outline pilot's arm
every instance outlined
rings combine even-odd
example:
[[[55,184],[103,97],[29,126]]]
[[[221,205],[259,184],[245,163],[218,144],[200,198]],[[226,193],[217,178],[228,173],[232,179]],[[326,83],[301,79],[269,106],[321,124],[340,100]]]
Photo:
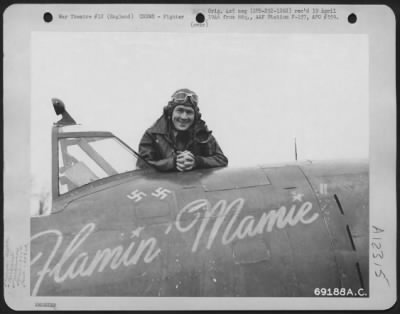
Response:
[[[223,153],[215,138],[211,135],[207,142],[203,143],[199,143],[200,147],[200,153],[195,156],[195,168],[204,168],[223,167],[228,165],[228,159]]]
[[[149,133],[145,132],[140,142],[139,147],[139,155],[151,165],[155,167],[158,171],[170,171],[175,170],[175,164],[176,156],[175,152],[171,150],[170,155],[165,157],[161,159],[161,155],[159,151],[154,137]],[[136,165],[140,168],[144,168],[147,166],[143,160],[139,159]]]

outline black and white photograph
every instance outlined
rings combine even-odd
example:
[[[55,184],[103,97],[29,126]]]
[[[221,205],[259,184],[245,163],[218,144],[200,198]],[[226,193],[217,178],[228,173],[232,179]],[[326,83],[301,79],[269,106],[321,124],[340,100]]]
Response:
[[[113,297],[115,309],[318,309],[375,308],[387,308],[394,302],[395,228],[395,81],[390,70],[394,66],[394,17],[388,7],[378,6],[374,9],[359,6],[219,5],[28,5],[9,8],[5,15],[5,32],[29,11],[36,21],[24,27],[23,52],[5,36],[5,73],[14,65],[23,79],[5,75],[5,134],[22,134],[17,143],[21,150],[16,157],[16,143],[5,140],[5,181],[10,183],[5,191],[5,297],[14,300],[19,293],[25,293],[23,309],[114,309],[107,297]],[[382,59],[382,46],[393,47]],[[14,106],[18,98],[27,102]],[[7,51],[16,52],[8,60]],[[371,28],[378,21],[382,27]],[[385,29],[387,37],[378,36]]]

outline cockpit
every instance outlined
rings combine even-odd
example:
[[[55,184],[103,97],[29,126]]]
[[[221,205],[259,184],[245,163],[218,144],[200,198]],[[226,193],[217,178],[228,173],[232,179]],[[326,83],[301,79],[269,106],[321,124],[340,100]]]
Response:
[[[112,133],[107,131],[96,131],[91,128],[86,128],[76,123],[66,110],[64,104],[61,100],[53,98],[52,101],[55,112],[62,117],[59,121],[55,122],[52,128],[51,137],[46,134],[41,133],[42,137],[40,143],[44,144],[35,148],[35,162],[31,171],[31,197],[30,212],[32,217],[48,215],[57,211],[59,206],[68,201],[71,194],[85,187],[102,185],[111,182],[107,178],[116,178],[123,174],[129,175],[130,172],[138,169],[137,162],[140,158],[135,151]],[[146,162],[142,168],[146,168]]]
[[[83,132],[76,125],[56,128],[57,133],[58,174],[58,195],[62,195],[86,184],[108,177],[131,171],[136,169],[137,156],[129,147],[111,133],[107,132],[97,132],[93,131],[87,132]]]

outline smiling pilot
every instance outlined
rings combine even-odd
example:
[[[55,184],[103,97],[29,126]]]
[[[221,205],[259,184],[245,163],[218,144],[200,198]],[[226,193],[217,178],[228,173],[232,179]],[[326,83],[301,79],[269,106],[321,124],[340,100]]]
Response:
[[[201,116],[198,105],[198,96],[192,91],[188,89],[178,89],[172,96],[172,98],[164,108],[162,116],[146,131],[141,140],[139,146],[139,153],[143,159],[160,171],[187,171],[198,168],[210,168],[227,166],[228,162],[227,158],[223,153],[216,140],[207,127]],[[145,163],[141,160],[138,160],[138,167],[145,167]]]

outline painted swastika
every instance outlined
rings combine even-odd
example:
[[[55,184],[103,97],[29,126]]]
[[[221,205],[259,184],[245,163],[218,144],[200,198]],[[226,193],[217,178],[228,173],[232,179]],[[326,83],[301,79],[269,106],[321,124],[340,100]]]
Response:
[[[156,197],[161,199],[162,200],[167,197],[170,193],[173,193],[170,190],[160,187],[156,189],[155,192],[152,193],[152,195]]]
[[[128,193],[127,197],[135,202],[139,202],[140,201],[146,196],[147,196],[147,194],[143,192],[136,189],[137,190],[135,190],[129,194]]]

